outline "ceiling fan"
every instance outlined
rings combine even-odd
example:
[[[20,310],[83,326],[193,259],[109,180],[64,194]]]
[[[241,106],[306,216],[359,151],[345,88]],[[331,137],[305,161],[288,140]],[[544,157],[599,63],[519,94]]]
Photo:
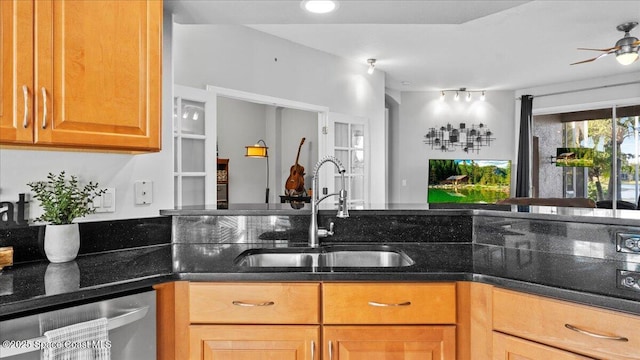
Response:
[[[591,62],[608,55],[612,54],[616,54],[616,60],[623,65],[628,65],[634,62],[638,59],[638,53],[640,46],[640,41],[637,37],[630,36],[629,32],[638,25],[638,22],[628,22],[621,24],[616,27],[617,30],[625,33],[624,37],[617,41],[614,47],[604,49],[582,48],[578,48],[578,50],[582,50],[599,51],[603,53],[593,58],[570,64],[573,65]]]

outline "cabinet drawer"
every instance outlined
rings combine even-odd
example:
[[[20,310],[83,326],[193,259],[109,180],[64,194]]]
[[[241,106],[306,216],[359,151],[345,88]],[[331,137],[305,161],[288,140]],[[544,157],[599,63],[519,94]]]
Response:
[[[454,283],[438,283],[434,284],[416,283],[324,283],[323,288],[323,321],[327,324],[454,324],[456,320],[456,287]]]
[[[589,356],[602,357],[609,359],[640,359],[640,335],[636,329],[640,329],[640,317],[626,315],[614,312],[533,295],[523,294],[501,289],[493,289],[493,328],[499,331]]]
[[[526,340],[494,332],[493,339],[493,360],[508,360],[513,359],[536,360],[595,360],[592,358],[584,357],[573,353],[551,347]]]
[[[253,324],[257,323],[270,324],[319,324],[319,284],[313,283],[189,283],[189,314],[191,323],[232,323]]]

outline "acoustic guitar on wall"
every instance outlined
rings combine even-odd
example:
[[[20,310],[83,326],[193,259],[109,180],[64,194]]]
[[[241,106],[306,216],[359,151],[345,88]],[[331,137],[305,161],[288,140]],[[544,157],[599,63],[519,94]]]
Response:
[[[304,191],[304,180],[305,170],[303,166],[299,165],[299,157],[302,146],[305,142],[305,138],[303,137],[300,142],[296,158],[295,163],[290,169],[290,174],[286,181],[285,186],[285,194],[288,196],[299,196],[303,195]]]

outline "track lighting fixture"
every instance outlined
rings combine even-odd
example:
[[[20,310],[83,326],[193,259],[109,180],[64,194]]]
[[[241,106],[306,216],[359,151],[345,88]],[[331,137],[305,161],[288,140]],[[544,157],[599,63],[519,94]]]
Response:
[[[367,62],[369,65],[368,71],[367,69],[368,74],[372,74],[374,71],[375,67],[376,59],[368,59]]]
[[[447,90],[440,90],[440,101],[444,101],[446,96],[446,92],[451,92],[455,94],[453,98],[456,102],[460,100],[460,96],[464,96],[465,100],[468,102],[470,102],[474,96],[473,97],[473,93],[480,93],[479,99],[484,102],[486,98],[485,94],[485,90],[469,90],[463,87],[463,88]]]

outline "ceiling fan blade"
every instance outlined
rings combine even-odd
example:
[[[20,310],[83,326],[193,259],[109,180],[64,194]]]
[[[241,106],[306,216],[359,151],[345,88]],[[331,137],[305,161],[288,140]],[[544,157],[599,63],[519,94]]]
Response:
[[[632,46],[636,46],[640,45],[640,39],[638,40],[636,40],[632,45]]]
[[[589,59],[574,63],[573,63],[569,65],[574,65],[579,64],[591,62],[608,55],[614,52],[612,51],[610,51],[610,52],[602,54],[596,57]]]
[[[605,52],[609,52],[613,50],[617,50],[620,48],[616,46],[613,47],[604,49],[586,48],[578,48],[578,50],[598,51]]]

